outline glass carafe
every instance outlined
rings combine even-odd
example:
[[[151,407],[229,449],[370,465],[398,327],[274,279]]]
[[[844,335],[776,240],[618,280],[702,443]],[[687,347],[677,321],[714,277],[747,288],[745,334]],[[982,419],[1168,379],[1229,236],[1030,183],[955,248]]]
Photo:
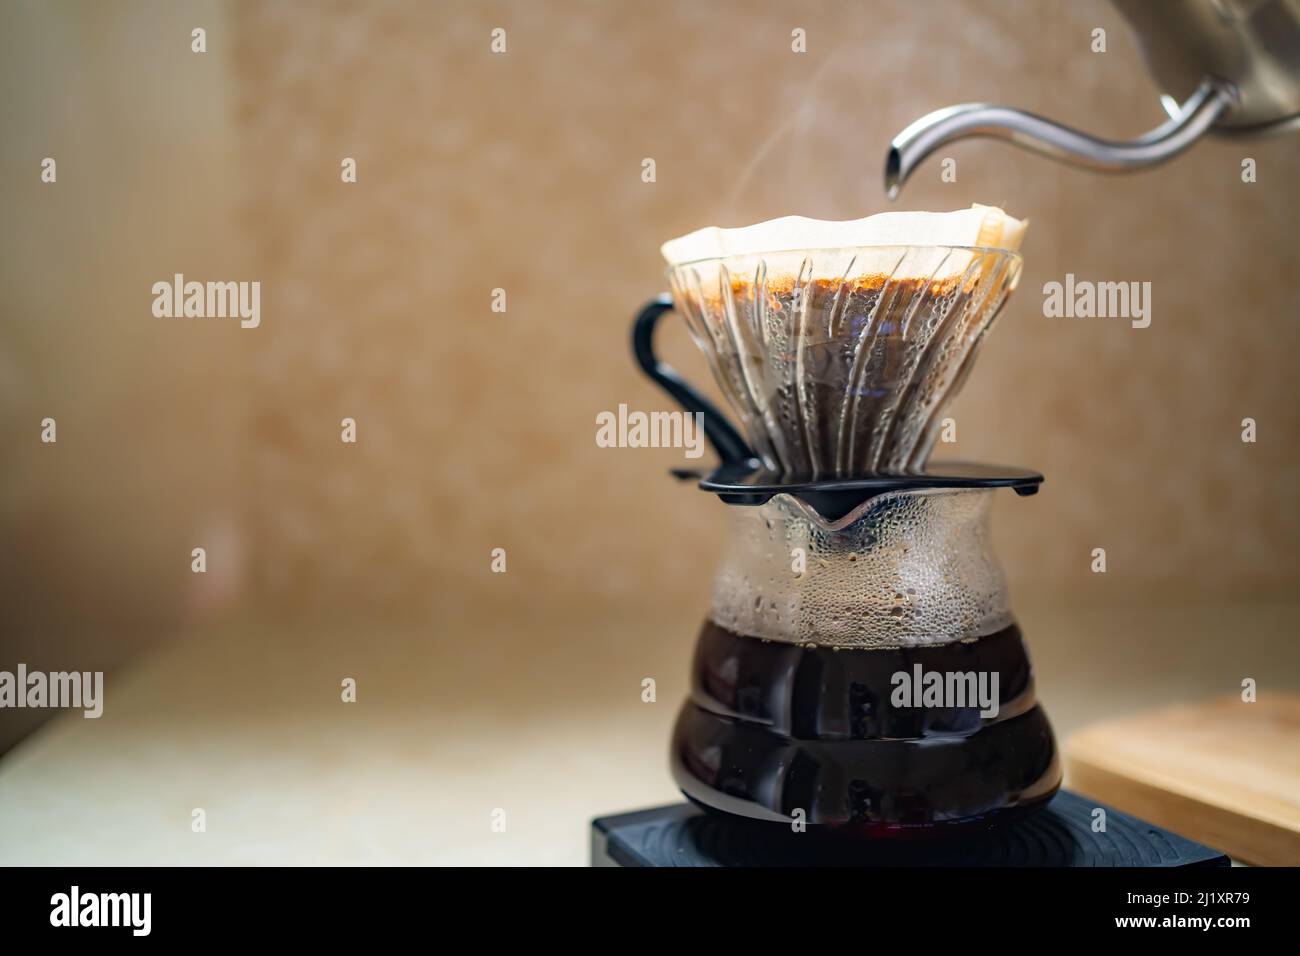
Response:
[[[1030,661],[1010,610],[1004,580],[987,538],[991,488],[931,489],[882,493],[832,523],[794,496],[778,495],[759,507],[729,507],[731,533],[714,585],[713,606],[699,637],[692,671],[690,696],[679,715],[672,745],[672,775],[687,797],[708,808],[757,819],[843,826],[878,835],[929,833],[1015,816],[1048,800],[1060,784],[1054,735],[1035,697]]]

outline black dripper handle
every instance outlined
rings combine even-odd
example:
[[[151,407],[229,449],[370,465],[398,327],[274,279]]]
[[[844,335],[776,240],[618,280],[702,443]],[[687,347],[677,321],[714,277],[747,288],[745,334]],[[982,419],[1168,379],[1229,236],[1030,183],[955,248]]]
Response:
[[[721,411],[692,387],[672,367],[656,358],[653,347],[653,333],[659,318],[665,313],[674,310],[671,296],[664,294],[655,298],[640,310],[633,324],[632,343],[635,357],[642,370],[688,412],[702,414],[705,434],[719,456],[723,466],[746,464],[755,458],[754,453]]]

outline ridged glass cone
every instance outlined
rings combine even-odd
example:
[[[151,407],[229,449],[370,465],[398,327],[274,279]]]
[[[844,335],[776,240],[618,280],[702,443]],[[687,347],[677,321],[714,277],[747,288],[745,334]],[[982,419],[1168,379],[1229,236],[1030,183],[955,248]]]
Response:
[[[871,245],[742,253],[678,263],[669,270],[675,304],[684,315],[697,345],[704,351],[718,385],[739,418],[748,441],[769,470],[791,480],[815,480],[913,472],[922,469],[940,428],[943,412],[968,375],[980,343],[1019,276],[1022,261],[1015,250],[979,245]],[[987,238],[1018,244],[1023,225],[992,210],[1017,228]]]

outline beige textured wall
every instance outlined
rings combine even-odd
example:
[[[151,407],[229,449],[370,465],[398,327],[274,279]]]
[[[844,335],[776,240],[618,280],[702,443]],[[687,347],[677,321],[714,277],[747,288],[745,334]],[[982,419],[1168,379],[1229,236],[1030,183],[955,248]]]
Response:
[[[1157,98],[1124,25],[1104,2],[611,3],[552,0],[521,3],[11,3],[0,12],[3,224],[0,228],[0,430],[5,442],[0,529],[5,658],[39,662],[71,647],[86,668],[166,631],[236,587],[282,615],[322,609],[400,616],[488,603],[526,628],[540,607],[705,608],[723,507],[665,475],[680,453],[596,448],[594,417],[602,409],[668,407],[634,369],[625,340],[633,310],[664,286],[658,244],[706,223],[740,224],[789,213],[844,219],[886,209],[878,181],[888,138],[933,107],[977,98],[1017,104],[1120,138],[1159,121]],[[1300,140],[1205,143],[1160,172],[1099,178],[983,141],[953,146],[959,181],[943,185],[932,162],[904,192],[904,208],[950,209],[987,201],[1031,219],[1024,277],[956,407],[962,457],[1038,466],[1049,478],[1040,497],[1000,503],[996,533],[1017,593],[1065,601],[1286,599],[1298,585],[1296,354]],[[148,285],[178,270],[196,277],[263,281],[263,327],[153,320]],[[1152,281],[1156,314],[1144,332],[1114,321],[1048,322],[1038,289],[1069,271],[1085,278]],[[698,380],[707,375],[682,329],[669,330],[663,351]],[[223,556],[197,595],[188,550],[201,541]],[[57,449],[36,442],[43,415],[59,417]],[[1106,546],[1111,573],[1089,574],[1088,552]],[[189,29],[207,26],[210,53],[189,53]],[[59,184],[39,183],[39,160],[58,156]],[[337,440],[342,416],[359,420],[358,445]],[[488,573],[492,547],[508,549],[509,574]],[[1106,55],[1087,50],[1093,26],[1110,30]],[[341,157],[359,160],[359,183],[339,182]],[[1258,444],[1237,440],[1243,416],[1259,420]],[[1239,182],[1242,155],[1258,160],[1259,183]],[[489,30],[508,30],[508,54],[489,53]],[[807,30],[808,54],[789,52],[792,28]],[[508,290],[508,313],[489,311],[494,287]],[[656,158],[657,183],[640,182],[642,158]]]
[[[205,279],[243,271],[235,228],[243,171],[232,131],[231,84],[226,57],[190,53],[189,31],[201,23],[219,38],[224,8],[216,2],[101,4],[31,1],[0,6],[0,470],[0,667],[107,669],[233,592],[242,464],[247,449],[248,389],[240,340],[218,325],[168,322],[152,318],[150,286],[177,271]],[[21,710],[0,715],[0,749],[49,712]],[[218,575],[202,577],[189,573],[190,550],[208,543]],[[56,420],[57,443],[41,444],[41,419]],[[40,181],[43,158],[56,159],[57,182]]]
[[[1161,111],[1126,27],[1105,3],[931,2],[392,4],[307,18],[297,3],[238,5],[233,36],[244,161],[258,168],[248,224],[270,316],[259,336],[252,554],[259,580],[278,604],[412,608],[435,603],[613,601],[702,602],[722,524],[719,504],[664,477],[679,453],[595,448],[594,416],[602,409],[667,407],[633,370],[625,342],[631,312],[662,285],[659,242],[706,223],[740,224],[789,213],[844,219],[886,209],[878,181],[888,138],[923,111],[975,98],[1017,104],[1120,138],[1159,123]],[[997,519],[1003,557],[1018,589],[1088,601],[1152,597],[1196,600],[1291,594],[1297,581],[1295,352],[1299,250],[1293,231],[1300,157],[1294,138],[1243,144],[1208,142],[1164,170],[1131,177],[1094,177],[985,141],[953,146],[959,181],[943,185],[932,162],[903,195],[905,207],[939,209],[994,202],[1031,219],[1024,280],[955,408],[962,457],[1039,466],[1049,477],[1042,496],[1003,502]],[[1152,281],[1154,324],[1141,332],[1116,321],[1049,322],[1041,316],[1041,284],[1070,271],[1082,278]],[[707,374],[679,329],[665,350],[699,379]],[[337,421],[350,414],[361,424],[356,448],[339,443]],[[1102,579],[1087,569],[1092,547],[1107,547],[1111,572]],[[488,574],[489,548],[508,548],[510,573]],[[359,184],[339,183],[339,157],[359,159]],[[1238,178],[1242,155],[1258,159],[1259,183],[1245,186]],[[1093,26],[1109,29],[1109,53],[1088,51]],[[1259,420],[1259,444],[1238,440],[1243,416]],[[507,28],[508,54],[489,53],[492,27]],[[492,288],[508,289],[508,314],[489,311]],[[807,30],[808,54],[790,53],[790,29]],[[657,183],[640,181],[642,158],[657,160]]]

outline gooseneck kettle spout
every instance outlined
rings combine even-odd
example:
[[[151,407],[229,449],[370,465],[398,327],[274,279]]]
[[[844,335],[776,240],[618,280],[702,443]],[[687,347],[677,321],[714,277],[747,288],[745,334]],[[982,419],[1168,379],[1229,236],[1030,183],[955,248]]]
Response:
[[[1109,142],[1024,111],[985,104],[967,104],[934,111],[911,124],[893,140],[886,160],[885,186],[891,200],[924,159],[945,144],[970,136],[998,137],[1052,158],[1086,168],[1114,171],[1142,169],[1169,159],[1192,145],[1201,135],[1244,136],[1279,134],[1300,130],[1300,0],[1111,0],[1134,33],[1171,120],[1147,134],[1127,142]]]
[[[885,165],[885,187],[889,198],[894,200],[910,175],[928,156],[949,143],[969,137],[991,137],[1005,140],[1027,149],[1076,166],[1103,171],[1122,171],[1155,165],[1170,159],[1197,141],[1234,102],[1234,94],[1227,84],[1208,79],[1173,114],[1168,121],[1143,136],[1124,142],[1107,141],[1019,109],[977,103],[958,105],[934,111],[911,124],[893,139]]]

